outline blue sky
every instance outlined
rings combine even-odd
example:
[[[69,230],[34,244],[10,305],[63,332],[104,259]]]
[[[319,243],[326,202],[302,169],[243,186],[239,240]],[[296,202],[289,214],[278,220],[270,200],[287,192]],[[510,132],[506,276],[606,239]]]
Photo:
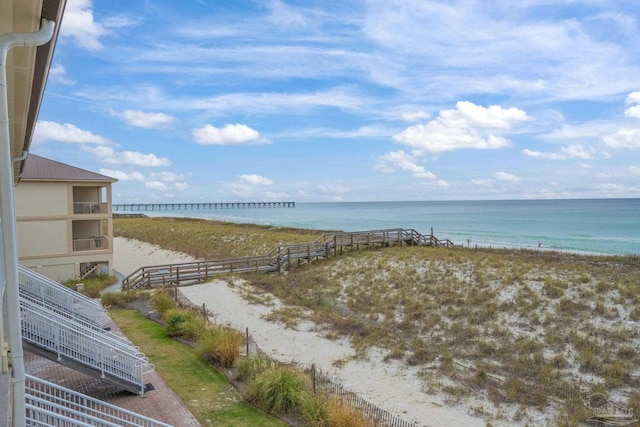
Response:
[[[254,0],[140,0],[68,0],[67,7],[32,145],[32,153],[117,178],[112,194],[115,203],[141,202],[463,200],[486,199],[640,197],[640,2],[621,0],[498,0],[494,1],[368,0]]]

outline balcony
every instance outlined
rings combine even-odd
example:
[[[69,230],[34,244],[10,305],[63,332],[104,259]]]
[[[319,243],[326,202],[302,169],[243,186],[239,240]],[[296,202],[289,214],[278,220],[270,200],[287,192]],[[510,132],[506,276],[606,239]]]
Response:
[[[100,236],[98,237],[83,238],[73,239],[73,251],[76,252],[83,251],[87,251],[104,250],[109,249],[109,240],[107,236]]]
[[[108,208],[107,203],[103,202],[73,202],[73,214],[103,214],[108,213]]]

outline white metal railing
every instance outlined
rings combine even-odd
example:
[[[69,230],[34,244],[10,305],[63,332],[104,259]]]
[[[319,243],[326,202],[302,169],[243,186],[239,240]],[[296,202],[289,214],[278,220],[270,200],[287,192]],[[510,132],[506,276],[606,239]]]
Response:
[[[103,202],[73,202],[73,214],[94,214],[107,213],[107,203]]]
[[[96,236],[94,237],[73,239],[73,252],[80,251],[102,250],[109,249],[109,241],[108,237],[104,236]]]
[[[30,427],[48,426],[65,427],[85,426],[89,425],[103,427],[117,427],[121,426],[128,427],[138,426],[143,427],[170,427],[170,425],[118,407],[27,374],[25,386],[26,425]]]
[[[21,293],[20,298],[21,304],[28,305],[31,310],[38,310],[43,316],[55,318],[58,322],[62,323],[67,327],[84,333],[91,334],[104,342],[117,346],[122,346],[123,349],[130,348],[132,354],[145,358],[143,353],[138,346],[133,345],[125,336],[118,335],[95,324],[87,322],[80,318],[71,316],[67,313],[63,312]]]
[[[46,277],[23,266],[19,266],[19,287],[21,295],[27,295],[69,315],[83,320],[101,327],[104,317],[108,315],[101,304],[97,301],[91,299]]]
[[[144,394],[143,374],[153,371],[154,367],[132,347],[108,341],[105,337],[90,330],[83,330],[70,326],[68,322],[57,316],[50,316],[36,305],[23,298],[20,303],[21,315],[22,336],[23,340],[54,353],[58,359],[66,358],[94,369],[99,372],[103,378],[109,376],[134,386],[140,390],[140,395]]]

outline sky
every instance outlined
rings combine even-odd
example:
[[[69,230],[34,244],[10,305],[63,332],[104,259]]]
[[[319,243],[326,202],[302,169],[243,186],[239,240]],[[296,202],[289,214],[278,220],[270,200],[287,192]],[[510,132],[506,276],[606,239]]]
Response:
[[[68,0],[30,152],[118,179],[112,188],[114,203],[273,201],[320,202],[432,200],[599,198],[640,198],[640,2],[629,0],[252,0]]]

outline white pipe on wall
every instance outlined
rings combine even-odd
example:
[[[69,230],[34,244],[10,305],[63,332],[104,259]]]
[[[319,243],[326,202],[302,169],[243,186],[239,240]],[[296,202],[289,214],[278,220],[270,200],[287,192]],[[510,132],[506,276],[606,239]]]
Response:
[[[55,23],[49,20],[42,19],[41,28],[37,33],[12,33],[0,35],[0,219],[2,235],[2,244],[5,292],[7,303],[8,337],[9,349],[8,359],[12,368],[12,379],[13,401],[12,422],[14,426],[26,426],[25,413],[25,373],[20,320],[18,274],[18,259],[13,181],[13,162],[11,156],[11,146],[9,126],[7,79],[6,74],[6,65],[8,53],[11,48],[21,46],[39,46],[49,42],[53,35]]]

